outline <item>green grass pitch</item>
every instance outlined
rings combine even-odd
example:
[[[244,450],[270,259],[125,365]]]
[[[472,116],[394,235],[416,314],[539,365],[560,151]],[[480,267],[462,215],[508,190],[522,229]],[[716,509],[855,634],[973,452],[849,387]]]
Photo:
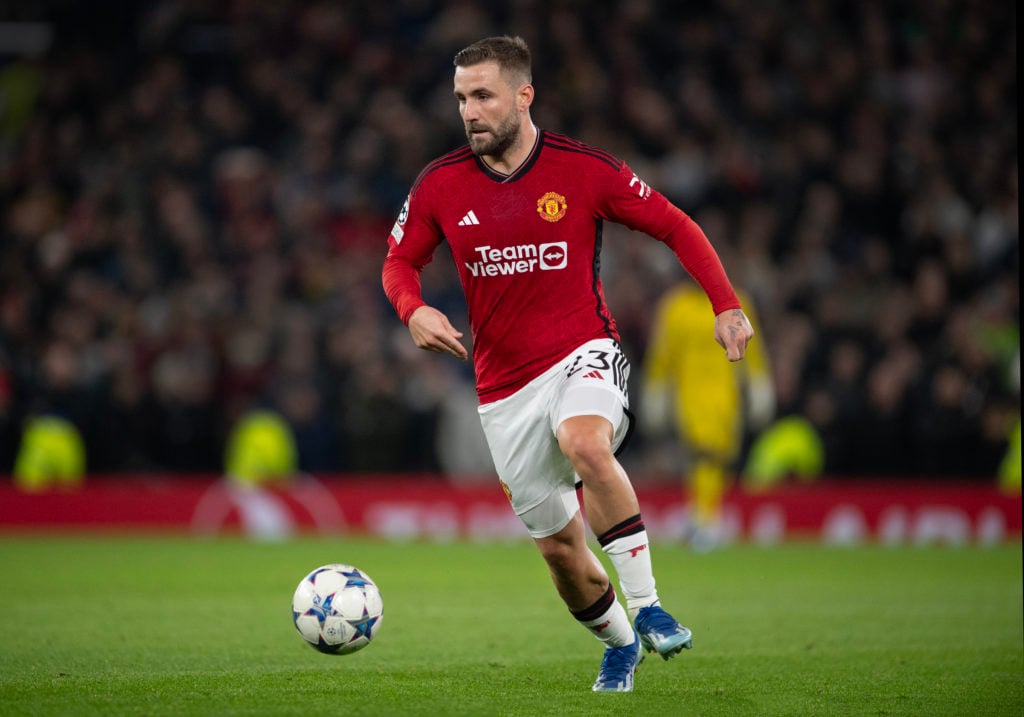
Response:
[[[25,715],[616,715],[1024,715],[1024,657],[1021,548],[828,548],[804,543],[768,549],[745,546],[697,556],[671,544],[652,546],[663,603],[694,630],[694,649],[668,662],[649,656],[638,672],[633,694],[594,694],[589,690],[601,657],[601,645],[576,625],[555,595],[543,563],[531,544],[397,543],[341,539],[265,543],[156,537],[0,537],[0,716]],[[381,585],[386,615],[375,643],[347,657],[322,655],[304,643],[291,625],[289,605],[294,587],[308,570],[328,562],[351,562],[368,572]]]

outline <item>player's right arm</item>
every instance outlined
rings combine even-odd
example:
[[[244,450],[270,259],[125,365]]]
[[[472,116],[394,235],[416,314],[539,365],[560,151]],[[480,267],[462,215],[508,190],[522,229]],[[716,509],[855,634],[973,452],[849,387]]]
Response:
[[[385,292],[401,320],[407,325],[416,347],[426,350],[450,354],[465,361],[468,352],[459,340],[463,334],[454,328],[443,313],[425,303],[422,297],[420,275],[424,267],[432,260],[435,249],[444,238],[421,206],[412,193],[403,207],[388,239],[389,249],[382,271],[382,281]]]
[[[452,326],[445,314],[430,306],[424,304],[415,310],[408,321],[408,326],[414,342],[417,347],[425,350],[452,355],[462,360],[467,360],[468,352],[459,340],[464,334]]]

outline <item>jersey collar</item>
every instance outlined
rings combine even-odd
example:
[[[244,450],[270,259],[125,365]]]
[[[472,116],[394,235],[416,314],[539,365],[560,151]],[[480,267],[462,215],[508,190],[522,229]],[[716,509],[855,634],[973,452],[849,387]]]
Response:
[[[507,183],[512,182],[526,174],[536,161],[539,155],[542,143],[542,136],[546,133],[542,130],[538,129],[535,136],[535,141],[530,153],[524,161],[512,172],[508,174],[495,170],[491,167],[478,156],[474,155],[474,158],[478,166],[484,174],[494,181],[501,183]]]

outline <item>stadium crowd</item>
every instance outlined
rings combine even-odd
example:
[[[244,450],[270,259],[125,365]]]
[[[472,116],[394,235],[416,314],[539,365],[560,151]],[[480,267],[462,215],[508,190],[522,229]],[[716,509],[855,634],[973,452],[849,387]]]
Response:
[[[226,434],[243,413],[257,406],[278,409],[294,429],[302,468],[311,471],[471,470],[481,462],[457,450],[467,417],[476,420],[469,366],[414,350],[383,296],[379,277],[388,233],[416,173],[429,160],[465,142],[450,89],[451,57],[462,46],[489,34],[521,34],[534,49],[537,124],[609,149],[696,219],[721,253],[735,284],[754,298],[774,374],[777,415],[805,414],[826,445],[826,474],[993,478],[1020,410],[1015,3],[912,0],[784,3],[725,0],[695,6],[656,0],[622,2],[413,0],[332,2],[159,0],[122,4],[46,0],[0,11],[0,474],[10,473],[23,424],[30,415],[59,414],[74,422],[85,440],[90,472],[221,470]],[[606,226],[603,271],[606,293],[638,376],[655,302],[681,275],[665,246]],[[464,316],[457,276],[444,256],[424,271],[424,292],[451,317]],[[645,469],[643,440],[628,454],[634,474]],[[39,36],[35,44],[18,33],[28,26]]]

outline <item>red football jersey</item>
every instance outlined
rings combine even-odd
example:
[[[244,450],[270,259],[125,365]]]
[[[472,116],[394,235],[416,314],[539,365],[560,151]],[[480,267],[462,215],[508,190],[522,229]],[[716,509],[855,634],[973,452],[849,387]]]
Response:
[[[638,178],[625,163],[610,154],[558,134],[541,130],[529,158],[510,176],[493,171],[466,146],[430,163],[418,177],[391,233],[383,273],[384,290],[404,323],[423,302],[418,273],[429,263],[439,242],[448,240],[467,300],[479,399],[483,404],[510,395],[589,339],[620,338],[605,301],[599,272],[603,220],[611,220],[666,242],[708,295],[715,314],[740,305],[718,258],[704,234],[688,216]]]

